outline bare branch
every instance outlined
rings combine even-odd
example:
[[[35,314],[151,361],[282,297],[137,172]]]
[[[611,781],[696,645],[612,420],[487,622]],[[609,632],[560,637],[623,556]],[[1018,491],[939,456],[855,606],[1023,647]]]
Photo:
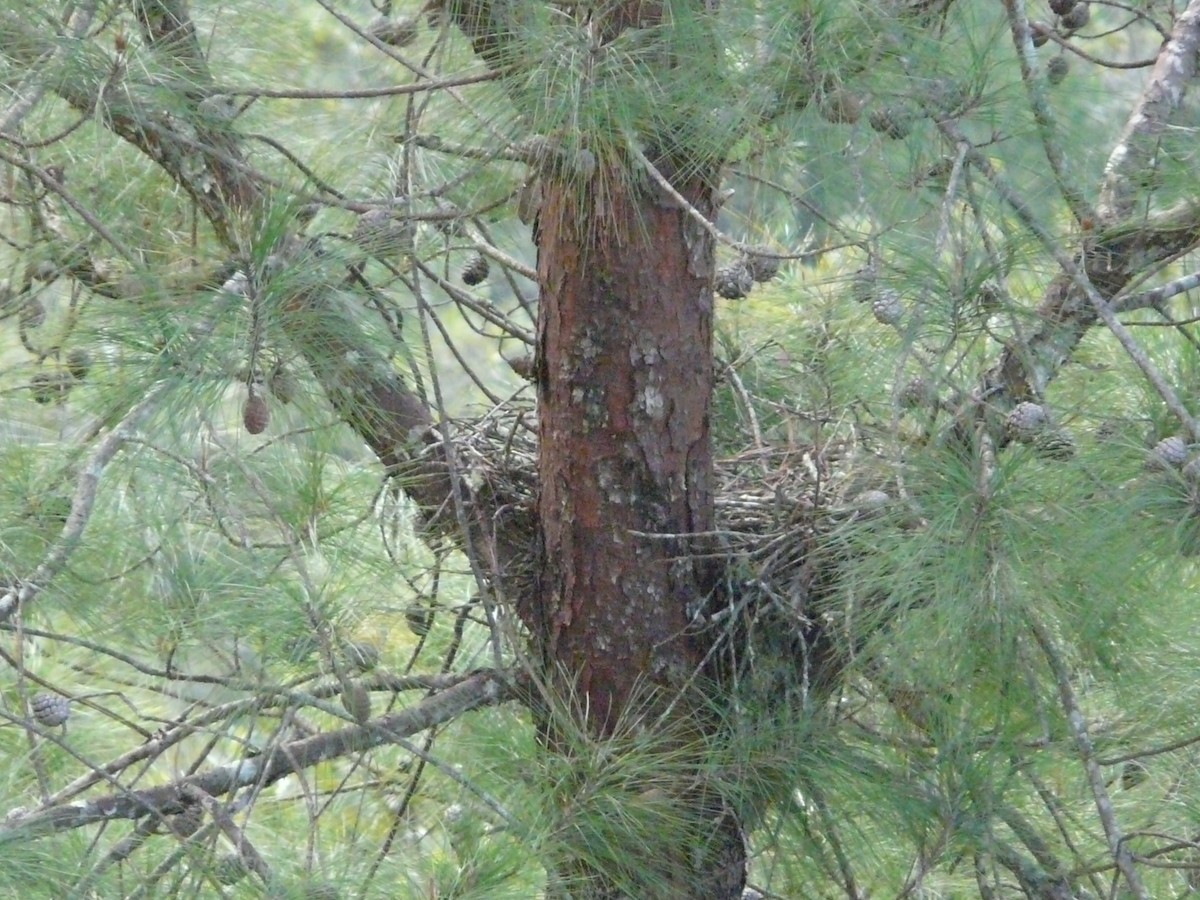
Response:
[[[137,428],[156,408],[169,387],[169,382],[163,381],[150,390],[145,397],[126,414],[100,443],[85,463],[78,477],[70,511],[58,540],[54,543],[32,575],[18,584],[7,588],[0,598],[0,623],[7,622],[21,608],[25,606],[44,590],[65,565],[78,544],[90,517],[102,473],[107,465]]]
[[[1031,619],[1029,623],[1033,635],[1046,658],[1057,684],[1059,695],[1080,759],[1083,764],[1110,850],[1132,894],[1140,900],[1148,897],[1130,851],[1115,816],[1115,812],[1094,749],[1085,718],[1080,708],[1071,683],[1070,673],[1050,635],[1041,623]]]
[[[266,787],[289,775],[339,757],[365,752],[442,724],[472,710],[511,701],[518,695],[508,672],[487,669],[408,708],[370,720],[360,725],[280,744],[264,754],[248,756],[236,762],[154,788],[143,789],[65,805],[53,805],[29,812],[13,812],[0,823],[0,844],[70,830],[116,819],[138,819],[148,814],[168,815],[183,812],[200,792],[216,798],[250,786]]]
[[[38,74],[42,66],[32,68],[22,84],[16,89],[16,98],[0,117],[0,135],[16,135],[19,131],[21,123],[37,105],[45,95],[45,86],[37,83]],[[71,29],[72,38],[80,39],[85,36],[92,22],[98,3],[93,0],[76,12]],[[70,53],[69,45],[63,44],[54,49],[47,65],[52,68],[64,62]]]
[[[1004,0],[1021,71],[1021,76],[1048,163],[1061,193],[1077,222],[1090,218],[1092,213],[1078,188],[1069,181],[1066,172],[1066,161],[1062,148],[1057,123],[1046,97],[1044,80],[1039,77],[1031,31],[1024,0]]]
[[[1170,38],[1162,48],[1147,85],[1127,122],[1122,134],[1109,157],[1101,190],[1098,211],[1102,223],[1110,226],[1123,221],[1133,212],[1136,193],[1135,186],[1136,175],[1149,166],[1157,137],[1164,131],[1181,103],[1188,84],[1196,74],[1197,54],[1200,49],[1200,0],[1192,0],[1177,19]]]

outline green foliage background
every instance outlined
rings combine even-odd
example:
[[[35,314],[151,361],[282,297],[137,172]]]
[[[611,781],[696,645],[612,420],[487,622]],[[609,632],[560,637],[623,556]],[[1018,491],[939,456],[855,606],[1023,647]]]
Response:
[[[847,870],[863,896],[963,896],[977,891],[976,862],[1015,853],[1061,861],[1103,897],[1113,869],[1052,665],[1065,665],[1134,854],[1196,834],[1196,495],[1181,473],[1145,469],[1147,448],[1177,429],[1111,335],[1090,335],[1045,400],[1078,445],[1071,461],[1046,460],[1024,445],[1001,450],[993,478],[943,439],[947,421],[1003,347],[1040,323],[1034,309],[1057,267],[980,177],[956,172],[956,153],[920,108],[946,108],[1066,247],[1074,236],[1019,74],[1001,3],[960,2],[916,25],[891,3],[724,3],[715,47],[702,20],[680,15],[668,38],[628,32],[598,68],[560,11],[532,4],[513,52],[530,71],[514,97],[495,83],[405,98],[255,101],[230,126],[253,146],[252,162],[281,183],[273,208],[239,232],[245,262],[263,263],[312,184],[256,134],[272,136],[348,197],[388,197],[404,177],[418,206],[441,198],[478,212],[472,232],[528,266],[529,232],[512,217],[524,170],[396,143],[406,128],[485,150],[543,133],[607,159],[634,132],[644,143],[684,150],[699,170],[720,158],[732,194],[718,222],[732,237],[796,256],[778,280],[720,308],[717,356],[726,374],[713,408],[717,449],[727,461],[762,453],[768,482],[816,458],[828,476],[817,558],[837,570],[816,611],[845,648],[843,683],[832,704],[777,716],[750,697],[706,753],[738,805],[755,813],[753,882],[781,897],[847,896]],[[17,626],[3,636],[0,811],[32,806],[182,716],[226,704],[223,714],[144,768],[139,787],[236,759],[294,729],[293,703],[309,727],[333,728],[354,720],[328,688],[353,662],[350,642],[370,643],[387,673],[465,671],[492,662],[467,560],[414,538],[410,511],[272,326],[269,291],[262,361],[292,368],[300,388],[260,437],[242,431],[247,349],[256,326],[240,297],[179,287],[222,254],[184,194],[95,120],[47,101],[25,123],[26,136],[74,132],[28,158],[65,169],[68,184],[139,259],[110,262],[124,299],[95,298],[58,279],[32,287],[50,321],[21,330],[11,309],[0,327],[0,581],[29,576],[56,540],[95,437],[158,384],[167,397],[105,473],[82,545]],[[539,753],[529,721],[504,708],[474,713],[439,732],[431,764],[397,745],[322,765],[231,812],[275,873],[272,883],[218,881],[232,844],[211,825],[190,840],[157,834],[119,863],[113,850],[137,828],[128,822],[3,845],[0,892],[15,896],[298,896],[330,882],[346,896],[525,898],[545,890],[544,860],[578,856],[637,881],[637,861],[678,840],[699,840],[667,802],[680,777],[633,729],[554,761]],[[197,30],[222,87],[303,86],[334,91],[387,86],[409,77],[340,25],[334,12],[363,25],[375,14],[366,3],[194,3]],[[402,320],[407,355],[358,290],[346,289],[345,317],[385,359],[439,387],[448,413],[464,418],[530,389],[502,361],[520,343],[459,306],[426,275],[419,305],[409,263],[390,273],[369,259],[362,265]],[[1072,182],[1091,192],[1144,74],[1097,69],[1073,58],[1066,82],[1044,88]],[[1138,339],[1187,398],[1197,381],[1194,326],[1137,329]],[[1160,209],[1195,192],[1190,135],[1165,138],[1146,209]],[[354,212],[327,205],[307,228],[328,235],[329,258],[305,257],[284,277],[299,281],[354,259]],[[424,222],[411,255],[452,281],[474,246]],[[0,230],[30,240],[0,250],[9,285],[63,249],[27,233],[14,206]],[[423,22],[411,58],[440,73],[469,67],[466,43]],[[34,403],[35,374],[63,372],[73,348],[87,349],[94,367],[63,403]],[[23,729],[28,698],[46,688],[77,698],[66,731]],[[529,330],[527,278],[491,276],[479,296]],[[1116,59],[1152,55],[1158,36],[1135,27],[1089,42],[1089,52]],[[1182,896],[1189,870],[1143,867],[1151,896]],[[10,92],[63,72],[23,68],[0,50],[0,80]],[[898,329],[879,325],[868,302],[894,289],[908,310]],[[901,392],[918,375],[941,397],[941,410],[903,408]],[[870,123],[882,108],[913,119],[907,136],[894,140]],[[94,252],[101,244],[74,210],[56,208],[66,230]],[[876,516],[854,511],[865,490],[885,490],[891,502]],[[5,190],[13,198],[34,188],[10,165]],[[1093,4],[1097,26],[1117,28],[1122,12]],[[438,611],[427,637],[409,626],[430,605]],[[372,709],[412,701],[379,686]],[[865,105],[856,122],[836,121],[848,97]],[[131,42],[128,71],[155,71]],[[1144,754],[1145,780],[1125,777],[1134,754]],[[983,306],[984,283],[999,281],[999,306]],[[1189,269],[1185,258],[1154,274],[1161,282]],[[34,28],[48,29],[44,9],[24,4]],[[178,95],[142,84],[168,111]],[[1186,294],[1170,306],[1181,320],[1195,313]],[[662,54],[694,60],[663,75]],[[1012,883],[995,875],[996,896],[1014,896]],[[128,12],[102,3],[120,29]],[[420,767],[421,790],[403,799]]]

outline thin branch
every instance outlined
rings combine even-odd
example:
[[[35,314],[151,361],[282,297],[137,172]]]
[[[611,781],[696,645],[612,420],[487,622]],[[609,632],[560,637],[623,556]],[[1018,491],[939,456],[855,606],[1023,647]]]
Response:
[[[253,785],[268,786],[287,776],[326,761],[386,745],[454,719],[471,710],[500,704],[517,698],[517,691],[507,671],[485,670],[406,709],[373,719],[362,724],[283,743],[260,755],[249,755],[234,763],[218,767],[161,786],[109,795],[101,798],[64,805],[51,805],[26,813],[9,814],[0,825],[0,845],[119,819],[138,819],[148,814],[168,815],[184,811],[198,790],[216,798]]]
[[[40,73],[45,68],[53,69],[62,64],[72,51],[72,43],[64,41],[55,47],[42,64],[30,67],[24,81],[15,89],[15,98],[0,118],[0,136],[14,137],[18,134],[22,122],[44,97],[46,90],[45,84],[39,83]],[[97,0],[91,0],[75,15],[71,30],[71,38],[77,41],[83,38],[89,29],[98,5]]]
[[[1149,81],[1108,159],[1101,189],[1098,210],[1101,221],[1108,226],[1124,221],[1133,213],[1136,196],[1136,174],[1148,167],[1158,139],[1181,104],[1187,86],[1196,74],[1197,54],[1200,49],[1200,0],[1192,0],[1176,20],[1170,38],[1161,49]]]
[[[1063,153],[1057,123],[1046,98],[1045,80],[1039,77],[1031,31],[1024,0],[1003,0],[1017,53],[1021,75],[1045,155],[1060,192],[1078,223],[1095,216],[1079,189],[1070,182],[1066,175],[1066,159]]]
[[[64,566],[78,545],[92,512],[101,477],[105,468],[138,427],[156,408],[172,384],[165,379],[150,389],[144,398],[129,411],[100,443],[85,463],[78,477],[70,511],[61,533],[30,577],[7,589],[0,597],[0,623],[5,623],[20,609],[25,607],[47,587]]]
[[[779,254],[767,251],[760,247],[754,247],[730,238],[683,196],[645,155],[638,146],[635,139],[629,137],[626,142],[627,149],[662,190],[691,218],[716,241],[746,254],[752,254],[766,258],[783,260],[804,259],[808,254],[807,249],[787,254]]]
[[[365,88],[341,90],[325,90],[301,88],[287,89],[220,87],[221,95],[276,99],[364,99],[415,94],[477,84],[496,80],[503,75],[495,70],[440,78],[434,78],[416,83],[377,88]]]
[[[1147,900],[1148,896],[1116,818],[1114,809],[1087,727],[1086,719],[1079,706],[1072,683],[1069,669],[1044,626],[1037,619],[1030,618],[1029,625],[1032,634],[1045,656],[1056,681],[1060,698],[1079,756],[1084,767],[1110,851],[1132,894],[1139,900]]]
[[[1121,311],[1126,311],[1149,307],[1159,307],[1167,300],[1182,293],[1186,293],[1200,286],[1200,272],[1193,272],[1153,289],[1125,296],[1118,296],[1114,301],[1114,306]],[[1167,323],[1136,323],[1140,324],[1157,324],[1168,325],[1185,323],[1179,322],[1169,322]]]

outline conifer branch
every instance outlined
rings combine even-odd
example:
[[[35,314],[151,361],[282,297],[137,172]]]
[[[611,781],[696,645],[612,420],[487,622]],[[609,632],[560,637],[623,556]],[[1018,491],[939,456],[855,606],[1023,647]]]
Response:
[[[327,761],[377,748],[445,723],[469,711],[508,702],[519,696],[508,671],[484,670],[405,709],[372,719],[365,723],[280,744],[259,755],[250,754],[239,760],[157,787],[122,792],[95,799],[66,804],[51,804],[32,811],[14,810],[0,822],[0,845],[108,821],[177,814],[190,807],[201,793],[217,798],[251,786],[266,787],[289,775]]]
[[[1041,622],[1031,617],[1029,623],[1032,635],[1043,653],[1056,682],[1060,700],[1080,759],[1084,767],[1110,851],[1132,894],[1139,900],[1145,900],[1148,896],[1134,863],[1133,856],[1117,821],[1112,801],[1107,789],[1087,726],[1086,719],[1080,707],[1071,682],[1070,672],[1053,639]]]
[[[1170,124],[1197,69],[1197,54],[1200,49],[1200,0],[1192,0],[1176,19],[1170,37],[1161,48],[1150,78],[1109,157],[1101,187],[1098,211],[1101,222],[1108,227],[1125,222],[1133,212],[1136,195],[1135,186],[1138,174],[1151,167],[1157,139]]]
[[[108,464],[145,419],[155,411],[169,387],[169,382],[161,381],[149,391],[143,399],[127,412],[101,441],[84,464],[78,476],[70,510],[61,533],[32,574],[14,585],[7,587],[0,596],[0,623],[6,623],[21,609],[33,601],[61,571],[80,542],[84,530],[90,518],[102,474]]]

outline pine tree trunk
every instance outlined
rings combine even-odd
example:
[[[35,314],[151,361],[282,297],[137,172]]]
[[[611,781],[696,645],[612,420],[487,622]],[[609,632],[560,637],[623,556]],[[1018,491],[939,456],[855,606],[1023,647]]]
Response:
[[[713,523],[713,470],[709,423],[712,388],[713,239],[686,211],[653,188],[635,185],[623,160],[614,160],[584,181],[563,179],[546,182],[538,227],[540,485],[539,513],[544,557],[535,607],[525,611],[562,697],[572,696],[587,730],[600,739],[632,727],[631,716],[681,742],[707,727],[694,693],[703,690],[704,639],[690,625],[695,612],[717,588],[717,574],[696,550]],[[698,846],[679,848],[672,858],[638,859],[648,875],[639,896],[740,897],[745,863],[740,826],[729,807],[702,785],[678,797],[682,817],[708,824]],[[712,186],[699,177],[675,186],[702,214],[712,214]],[[570,896],[621,897],[604,873],[590,872],[592,888]]]

